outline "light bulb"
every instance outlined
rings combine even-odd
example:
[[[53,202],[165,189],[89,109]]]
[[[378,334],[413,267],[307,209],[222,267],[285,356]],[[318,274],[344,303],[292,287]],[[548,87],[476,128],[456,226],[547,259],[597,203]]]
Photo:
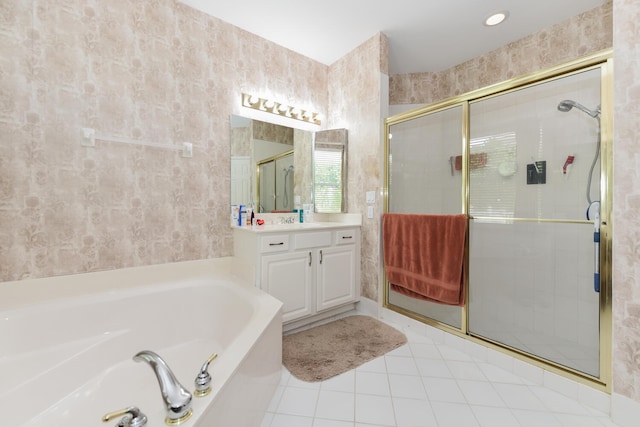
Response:
[[[491,15],[485,19],[484,24],[487,26],[494,26],[499,24],[506,20],[509,15],[510,14],[506,11],[502,11]]]
[[[264,104],[265,108],[271,111],[274,109],[276,104],[275,101],[271,100],[266,100]]]

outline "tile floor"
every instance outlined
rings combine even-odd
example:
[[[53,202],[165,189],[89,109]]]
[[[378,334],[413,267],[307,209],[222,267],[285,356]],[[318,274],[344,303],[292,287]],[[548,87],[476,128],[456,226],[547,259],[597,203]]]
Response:
[[[322,382],[308,383],[300,381],[284,369],[281,380],[261,427],[527,427],[616,427],[608,416],[556,392],[472,357],[456,349],[409,330],[404,330],[409,343],[346,373]]]

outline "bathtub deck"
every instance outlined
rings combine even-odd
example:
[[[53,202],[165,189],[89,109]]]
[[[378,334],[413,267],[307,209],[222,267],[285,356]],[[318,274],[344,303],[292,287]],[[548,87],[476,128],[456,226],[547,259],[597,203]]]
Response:
[[[0,411],[3,415],[2,425],[29,427],[76,427],[99,424],[104,414],[136,405],[149,419],[149,426],[162,426],[166,413],[157,380],[151,368],[132,359],[140,350],[153,350],[165,360],[181,384],[190,391],[194,391],[194,380],[202,365],[214,352],[219,355],[209,367],[213,390],[208,396],[192,399],[193,417],[183,425],[189,427],[207,426],[219,421],[226,425],[258,427],[278,383],[281,373],[282,329],[281,302],[230,274],[230,259],[194,261],[0,284],[0,385]]]

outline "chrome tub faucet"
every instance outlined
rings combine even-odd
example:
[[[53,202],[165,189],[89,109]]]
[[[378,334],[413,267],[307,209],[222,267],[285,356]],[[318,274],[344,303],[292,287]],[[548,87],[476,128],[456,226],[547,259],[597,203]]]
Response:
[[[192,394],[181,385],[175,377],[173,373],[164,360],[157,354],[148,350],[137,353],[133,358],[135,362],[145,361],[151,366],[157,378],[166,407],[167,411],[166,424],[173,426],[181,424],[190,418],[192,414],[191,404],[192,398]]]

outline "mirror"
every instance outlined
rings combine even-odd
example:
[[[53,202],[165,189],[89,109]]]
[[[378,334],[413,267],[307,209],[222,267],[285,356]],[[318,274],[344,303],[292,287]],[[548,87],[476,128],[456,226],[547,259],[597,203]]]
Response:
[[[293,128],[234,115],[232,115],[230,128],[231,156],[231,205],[239,205],[254,206],[257,212],[291,211],[296,207],[312,203],[312,146],[313,132]]]
[[[297,129],[244,117],[232,115],[230,128],[231,158],[231,205],[253,206],[259,212],[291,211],[314,203],[315,194],[315,211],[325,213],[346,212],[347,129],[337,129],[314,132]]]

